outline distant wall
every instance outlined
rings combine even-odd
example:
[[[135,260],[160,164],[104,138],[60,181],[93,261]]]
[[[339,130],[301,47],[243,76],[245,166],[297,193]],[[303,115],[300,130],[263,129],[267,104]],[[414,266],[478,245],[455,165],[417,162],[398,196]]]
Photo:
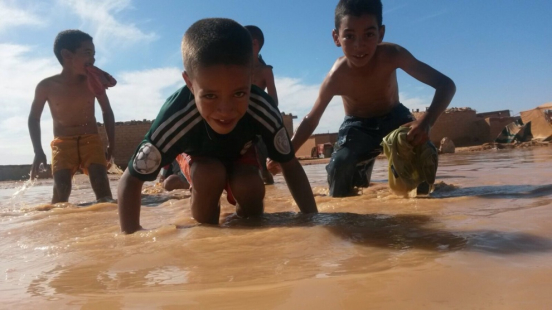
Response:
[[[463,108],[459,109],[449,109],[442,113],[431,129],[430,134],[430,139],[437,147],[443,137],[448,137],[454,142],[455,146],[468,146],[480,144],[488,141],[488,131],[480,126],[475,126],[476,121],[479,119],[476,114],[476,111],[468,108]],[[418,119],[427,112],[414,112],[413,115]]]
[[[509,114],[509,110],[498,111],[482,113],[476,113],[476,111],[469,108],[452,108],[446,110],[437,120],[431,130],[430,135],[430,139],[437,147],[443,137],[449,137],[457,147],[479,145],[485,143],[494,142],[494,140],[506,125],[518,119],[519,117],[504,116]],[[425,114],[425,112],[412,112],[417,119]]]
[[[338,133],[326,133],[324,134],[317,134],[313,135],[302,145],[300,149],[296,151],[296,157],[305,158],[311,158],[312,148],[319,144],[329,143],[333,146],[337,140]]]
[[[115,122],[115,152],[114,154],[115,164],[119,166],[123,169],[127,168],[128,162],[138,146],[144,138],[146,134],[149,130],[153,122],[154,121],[145,120],[141,121]],[[98,123],[98,130],[103,143],[107,146],[107,137],[104,124]]]
[[[30,175],[31,165],[4,165],[0,167],[0,181],[15,180],[22,180],[29,179]],[[46,171],[39,173],[39,178],[42,179],[47,178],[51,178],[52,176],[49,165],[46,166]]]
[[[509,110],[502,110],[498,111],[493,111],[489,112],[477,113],[477,116],[481,118],[499,118],[510,117],[511,115]]]

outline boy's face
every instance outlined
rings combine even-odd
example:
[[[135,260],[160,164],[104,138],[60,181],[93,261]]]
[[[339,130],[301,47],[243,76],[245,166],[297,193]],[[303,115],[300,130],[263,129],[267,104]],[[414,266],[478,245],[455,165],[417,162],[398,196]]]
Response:
[[[220,134],[228,134],[233,130],[238,122],[245,114],[247,110],[249,102],[251,83],[251,66],[229,65],[214,65],[207,67],[200,67],[193,71],[193,77],[184,72],[183,76],[189,89],[191,90],[195,97],[196,105],[200,114],[214,131]]]
[[[62,55],[64,58],[64,63],[72,68],[76,73],[86,75],[86,66],[93,65],[95,62],[95,47],[92,41],[82,41],[80,47],[75,50],[75,53],[68,50],[62,50]]]
[[[341,47],[349,63],[356,67],[361,67],[367,64],[372,58],[376,50],[378,44],[382,42],[384,36],[385,30],[384,26],[378,27],[378,23],[375,16],[368,14],[364,14],[359,17],[351,15],[347,15],[342,18],[339,30],[334,29],[332,35],[336,46]]]

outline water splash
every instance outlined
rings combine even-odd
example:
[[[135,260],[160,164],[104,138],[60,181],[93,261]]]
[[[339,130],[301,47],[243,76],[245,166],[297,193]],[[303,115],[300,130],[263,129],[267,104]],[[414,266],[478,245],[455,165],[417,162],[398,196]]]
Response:
[[[24,194],[29,188],[33,187],[36,181],[36,178],[34,179],[29,178],[28,180],[24,182],[22,186],[18,187],[9,200],[7,206],[8,204],[8,210],[4,210],[8,212],[10,208],[12,208],[11,212],[17,209],[21,209],[21,207],[25,206],[25,204],[22,200]]]

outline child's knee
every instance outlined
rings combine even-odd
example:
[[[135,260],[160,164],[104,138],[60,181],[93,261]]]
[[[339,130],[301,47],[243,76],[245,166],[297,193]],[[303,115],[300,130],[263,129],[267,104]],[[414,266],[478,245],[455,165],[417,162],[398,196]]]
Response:
[[[344,154],[339,154],[331,159],[329,164],[327,166],[327,172],[332,175],[336,173],[344,172],[349,171],[353,171],[356,165],[356,160],[350,156],[346,156],[345,152]]]
[[[194,187],[213,186],[219,187],[225,185],[227,177],[226,167],[220,161],[212,160],[201,160],[193,163],[191,167],[191,175],[192,183]]]

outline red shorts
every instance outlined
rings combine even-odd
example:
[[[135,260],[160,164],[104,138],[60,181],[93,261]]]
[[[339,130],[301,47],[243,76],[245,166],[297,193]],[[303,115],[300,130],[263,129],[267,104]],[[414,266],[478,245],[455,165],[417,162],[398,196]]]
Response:
[[[176,158],[182,172],[190,184],[190,188],[193,187],[191,175],[191,166],[193,163],[194,159],[202,158],[202,156],[192,156],[185,153],[180,153]],[[250,165],[255,167],[260,168],[260,164],[259,164],[256,151],[254,146],[250,146],[247,150],[243,155],[241,155],[235,160],[229,163],[222,163],[225,164],[230,164]],[[225,187],[227,194],[227,199],[230,204],[236,205],[236,201],[231,190],[228,180]]]

